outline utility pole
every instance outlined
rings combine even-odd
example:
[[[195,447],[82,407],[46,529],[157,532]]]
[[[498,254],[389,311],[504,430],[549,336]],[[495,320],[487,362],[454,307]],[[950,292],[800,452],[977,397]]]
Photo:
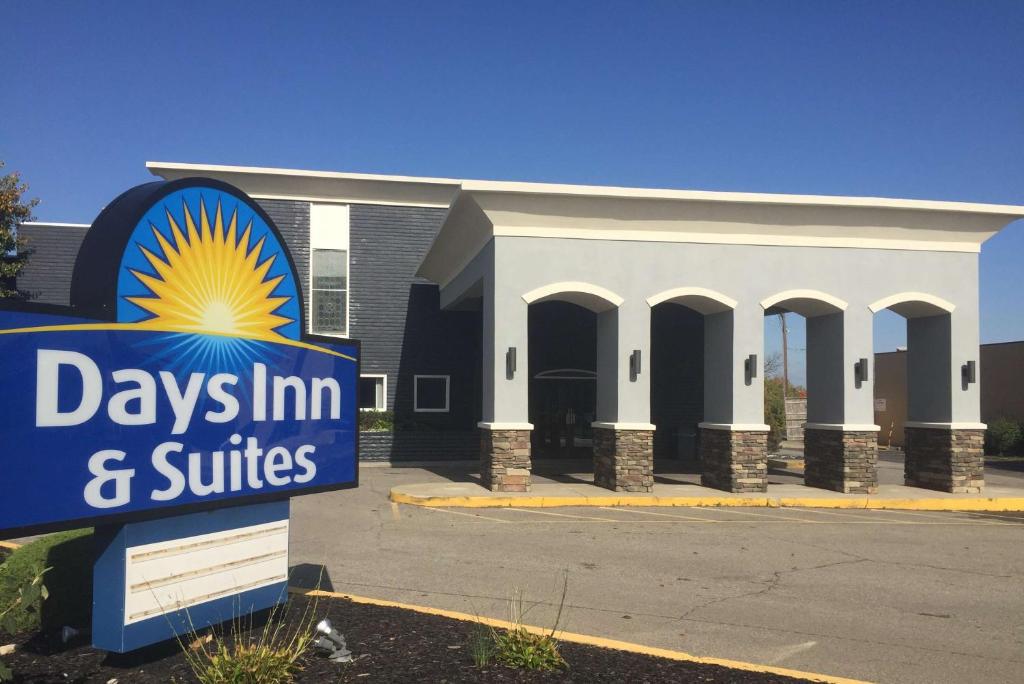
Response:
[[[786,324],[785,313],[781,312],[778,314],[780,322],[782,334],[783,377],[783,395],[784,403],[788,395],[789,382],[788,377],[788,332]]]

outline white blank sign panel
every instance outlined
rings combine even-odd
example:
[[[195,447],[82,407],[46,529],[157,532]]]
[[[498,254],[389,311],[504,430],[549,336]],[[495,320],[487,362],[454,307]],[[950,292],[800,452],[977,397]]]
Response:
[[[212,533],[129,547],[125,557],[126,568],[124,625],[128,625],[157,616],[249,590],[286,581],[288,574],[288,519]]]

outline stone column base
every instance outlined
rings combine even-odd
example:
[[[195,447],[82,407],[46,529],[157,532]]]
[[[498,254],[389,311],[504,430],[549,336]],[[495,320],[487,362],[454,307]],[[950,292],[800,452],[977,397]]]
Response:
[[[480,468],[482,485],[491,491],[500,492],[526,492],[530,490],[532,465],[531,461],[530,430],[522,429],[495,429],[481,428]]]
[[[653,430],[621,429],[594,427],[593,433],[594,481],[597,486],[620,492],[653,492],[654,477],[653,472]]]
[[[700,428],[700,437],[701,485],[730,492],[744,493],[767,492],[767,431],[735,431],[724,429]]]
[[[904,431],[905,451],[905,485],[953,493],[980,493],[984,485],[984,456],[983,449],[984,431],[979,429],[958,429],[906,427]]]
[[[852,431],[817,429],[807,427],[804,432],[805,485],[845,493],[876,493],[878,488],[877,475],[877,433],[872,431]]]

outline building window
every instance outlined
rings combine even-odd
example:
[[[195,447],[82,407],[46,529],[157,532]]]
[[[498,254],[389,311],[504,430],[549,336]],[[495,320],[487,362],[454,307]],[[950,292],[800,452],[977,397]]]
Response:
[[[314,333],[346,335],[347,328],[348,254],[346,250],[313,249],[311,257],[312,287],[312,329]]]
[[[387,388],[386,375],[361,375],[359,382],[359,406],[360,410],[373,410],[382,411],[386,410],[386,404]]]
[[[414,412],[449,412],[449,392],[450,376],[444,375],[415,375],[414,380]]]
[[[349,259],[350,211],[348,205],[336,204],[310,204],[310,267],[309,326],[310,332],[325,335],[347,336],[349,332],[349,298],[351,289]]]

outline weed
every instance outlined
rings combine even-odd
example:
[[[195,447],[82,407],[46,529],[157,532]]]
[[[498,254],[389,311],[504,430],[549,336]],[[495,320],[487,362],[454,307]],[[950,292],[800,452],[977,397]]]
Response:
[[[230,637],[213,633],[202,638],[193,630],[187,642],[179,640],[183,653],[196,678],[203,684],[286,684],[294,681],[296,675],[301,669],[298,660],[312,644],[315,635],[314,626],[317,601],[306,602],[302,615],[293,630],[287,627],[287,622],[275,606],[258,636],[247,635],[252,631],[252,615],[248,616],[248,625],[243,624],[243,618],[233,620]]]
[[[474,664],[478,667],[486,667],[494,660],[495,654],[495,643],[490,629],[479,622],[473,625],[469,643],[469,650]]]
[[[490,643],[485,647],[479,644],[482,640],[475,631],[471,639],[471,652],[475,663],[479,666],[487,665],[491,658],[509,667],[533,670],[553,670],[568,666],[560,653],[558,641],[555,636],[563,611],[567,594],[567,574],[564,574],[562,592],[555,621],[550,630],[539,633],[526,627],[523,620],[529,609],[524,607],[522,590],[515,589],[509,601],[509,620],[511,627],[505,630],[490,629]]]

